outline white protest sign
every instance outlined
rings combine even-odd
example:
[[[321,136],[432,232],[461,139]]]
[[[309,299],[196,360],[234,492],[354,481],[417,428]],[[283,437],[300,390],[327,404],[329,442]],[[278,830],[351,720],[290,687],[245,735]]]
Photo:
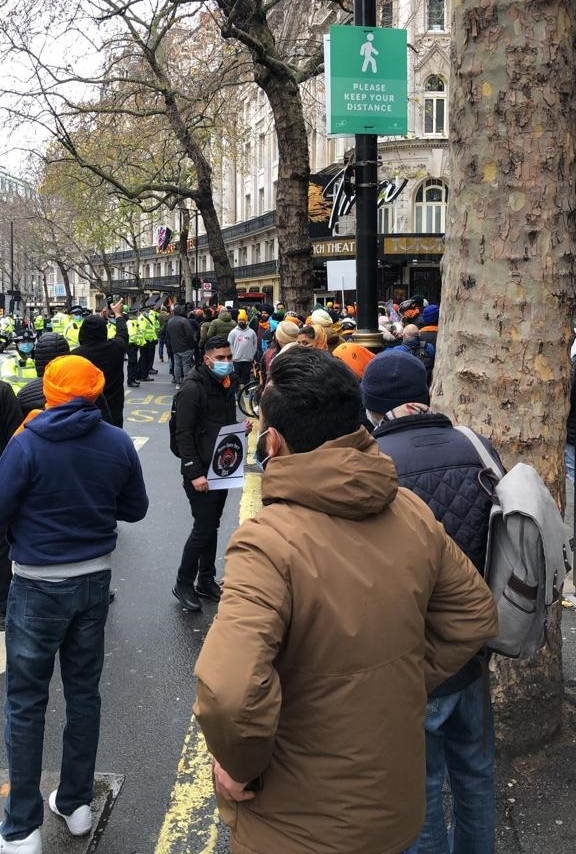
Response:
[[[245,425],[235,424],[225,426],[220,429],[215,445],[207,478],[210,490],[237,488],[242,488],[244,484],[244,468],[246,453]]]

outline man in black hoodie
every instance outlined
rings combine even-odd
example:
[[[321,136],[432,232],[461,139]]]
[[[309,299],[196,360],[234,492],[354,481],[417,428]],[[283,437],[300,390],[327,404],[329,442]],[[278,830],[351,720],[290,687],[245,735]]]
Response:
[[[82,356],[90,361],[104,373],[105,380],[104,393],[110,412],[112,425],[123,428],[124,384],[124,360],[128,345],[127,322],[123,315],[123,298],[111,305],[110,309],[115,319],[116,333],[115,338],[107,339],[107,322],[104,316],[91,315],[85,319],[80,330],[79,338],[80,346],[74,350],[74,355]]]

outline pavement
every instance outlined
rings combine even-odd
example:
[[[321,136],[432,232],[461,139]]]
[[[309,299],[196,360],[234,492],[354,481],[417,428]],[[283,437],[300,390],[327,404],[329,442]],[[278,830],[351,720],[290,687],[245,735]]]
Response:
[[[63,820],[51,813],[49,809],[45,809],[44,822],[42,832],[44,850],[56,854],[92,854],[96,849],[124,780],[123,776],[114,774],[95,774],[94,798],[91,805],[92,815],[92,830],[88,835],[81,837],[71,836]],[[50,793],[58,787],[60,773],[42,773],[40,788],[46,805]],[[0,770],[0,814],[3,814],[4,803],[9,791],[9,778],[6,770]]]
[[[576,595],[572,573],[565,582],[562,615],[563,663],[565,682],[565,697],[562,732],[557,741],[538,752],[527,756],[511,758],[499,754],[496,764],[497,784],[497,843],[496,854],[573,854],[576,850]],[[574,505],[574,493],[571,483],[567,489],[566,513],[565,517],[571,537],[573,533]]]

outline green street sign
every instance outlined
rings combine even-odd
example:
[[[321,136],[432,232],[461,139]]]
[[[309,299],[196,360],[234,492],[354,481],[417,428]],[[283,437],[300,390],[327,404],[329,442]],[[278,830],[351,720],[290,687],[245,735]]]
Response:
[[[325,57],[327,104],[327,133],[331,136],[345,136],[357,134],[372,134],[382,136],[407,134],[407,34],[405,30],[356,26],[343,26],[335,25],[330,27],[329,36],[325,38]]]

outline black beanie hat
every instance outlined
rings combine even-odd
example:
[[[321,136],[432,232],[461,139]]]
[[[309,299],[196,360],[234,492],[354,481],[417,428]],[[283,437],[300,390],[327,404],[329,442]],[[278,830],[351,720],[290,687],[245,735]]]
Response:
[[[361,385],[364,405],[367,410],[379,414],[384,414],[403,404],[415,402],[429,404],[429,395],[425,365],[421,360],[409,353],[392,348],[378,355],[370,361],[364,373]]]
[[[34,353],[34,359],[36,370],[38,377],[42,377],[48,363],[58,356],[67,355],[70,353],[70,346],[62,334],[47,332],[41,335],[37,341]]]
[[[98,342],[103,342],[107,340],[107,321],[99,315],[90,315],[84,319],[79,331],[79,341],[80,345]]]

